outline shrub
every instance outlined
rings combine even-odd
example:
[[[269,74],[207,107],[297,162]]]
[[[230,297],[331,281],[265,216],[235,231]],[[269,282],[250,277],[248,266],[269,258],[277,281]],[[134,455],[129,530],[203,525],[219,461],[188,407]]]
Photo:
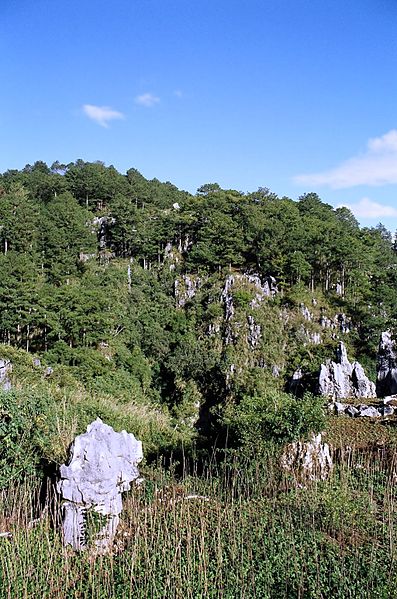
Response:
[[[239,404],[228,407],[225,414],[225,422],[229,427],[239,443],[259,446],[270,441],[282,444],[306,438],[311,434],[324,429],[325,425],[325,416],[322,405],[322,400],[308,393],[300,399],[288,394],[275,391],[259,395],[245,395]]]
[[[41,458],[45,453],[45,448],[49,441],[49,431],[52,427],[49,421],[51,417],[51,400],[47,395],[36,392],[29,393],[25,391],[2,391],[0,397],[0,488],[4,487],[13,480],[19,480],[26,475],[34,473],[39,464]]]

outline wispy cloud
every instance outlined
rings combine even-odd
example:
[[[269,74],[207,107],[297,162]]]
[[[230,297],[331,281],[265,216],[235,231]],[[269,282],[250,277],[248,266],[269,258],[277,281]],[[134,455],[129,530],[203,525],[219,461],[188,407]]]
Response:
[[[367,143],[367,147],[364,152],[345,161],[335,168],[323,172],[308,174],[302,174],[294,177],[295,183],[306,185],[321,186],[328,186],[335,189],[346,188],[362,185],[366,185],[373,186],[397,183],[397,130],[394,129],[379,137],[370,139]]]
[[[387,205],[381,204],[370,199],[365,197],[359,201],[355,203],[349,204],[342,204],[351,210],[357,218],[372,219],[387,217],[397,217],[397,208]]]
[[[175,91],[173,92],[176,97],[181,98],[182,98],[184,94],[183,94],[182,90],[178,89],[175,89],[177,90],[173,90]]]
[[[142,94],[135,97],[135,103],[142,106],[147,107],[149,108],[154,106],[159,103],[160,103],[160,98],[151,93],[147,92],[147,93]]]
[[[93,120],[102,127],[109,128],[109,121],[120,119],[125,119],[124,115],[120,112],[106,106],[98,106],[89,104],[85,104],[83,107],[83,111],[87,117]]]

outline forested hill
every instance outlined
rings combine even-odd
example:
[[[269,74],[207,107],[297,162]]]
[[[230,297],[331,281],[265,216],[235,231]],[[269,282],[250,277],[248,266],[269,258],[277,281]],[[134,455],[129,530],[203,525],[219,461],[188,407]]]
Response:
[[[0,341],[5,345],[27,351],[55,369],[62,369],[89,390],[130,406],[150,406],[168,420],[171,431],[190,431],[198,409],[203,419],[223,420],[247,397],[260,397],[269,389],[284,390],[295,368],[301,367],[313,376],[322,358],[331,356],[337,340],[343,336],[351,354],[359,357],[373,375],[374,351],[380,331],[395,326],[397,298],[396,248],[386,227],[361,228],[348,208],[333,208],[311,192],[296,200],[277,196],[264,187],[250,193],[222,189],[216,184],[203,185],[195,196],[177,189],[174,185],[144,178],[135,168],[122,175],[114,167],[80,160],[67,165],[38,162],[19,171],[7,171],[0,176]]]

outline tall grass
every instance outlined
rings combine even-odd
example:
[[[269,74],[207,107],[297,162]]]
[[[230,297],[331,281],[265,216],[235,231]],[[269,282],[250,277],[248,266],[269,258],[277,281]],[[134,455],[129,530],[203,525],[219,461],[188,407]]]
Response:
[[[94,599],[227,598],[377,598],[396,597],[396,483],[395,457],[393,453],[352,451],[343,455],[331,479],[325,482],[300,486],[278,468],[276,459],[271,454],[250,460],[231,455],[220,465],[206,466],[197,474],[195,466],[185,467],[183,476],[177,477],[161,468],[147,470],[145,483],[126,496],[122,521],[112,554],[96,556],[89,552],[76,554],[63,546],[56,515],[60,506],[48,499],[46,509],[34,527],[29,523],[38,516],[39,490],[37,482],[30,481],[2,492],[0,496],[0,531],[9,530],[13,537],[0,539],[0,596],[6,598],[90,598]]]

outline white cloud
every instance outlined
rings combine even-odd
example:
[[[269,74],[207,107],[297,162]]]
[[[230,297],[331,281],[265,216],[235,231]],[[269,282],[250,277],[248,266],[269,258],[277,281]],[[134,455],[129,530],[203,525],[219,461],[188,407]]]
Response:
[[[179,98],[182,98],[183,97],[183,93],[182,90],[178,89],[177,89],[175,90],[174,91],[174,95]]]
[[[160,98],[148,92],[143,94],[136,97],[135,98],[135,103],[142,106],[147,107],[152,107],[159,103],[160,102]]]
[[[295,183],[305,185],[322,186],[328,186],[335,189],[346,188],[362,185],[374,186],[378,185],[393,184],[397,184],[397,130],[394,129],[377,138],[373,138],[368,141],[366,151],[341,163],[341,164],[333,169],[318,173],[306,174],[299,175],[294,178]]]
[[[374,201],[366,197],[364,197],[358,202],[350,204],[346,204],[342,205],[350,209],[357,218],[368,218],[374,219],[386,217],[397,217],[397,209],[392,206],[384,205]]]
[[[117,119],[125,119],[124,115],[120,112],[112,109],[112,108],[104,106],[97,106],[89,104],[84,104],[83,109],[84,113],[91,119],[93,120],[103,127],[108,128],[108,122]]]

